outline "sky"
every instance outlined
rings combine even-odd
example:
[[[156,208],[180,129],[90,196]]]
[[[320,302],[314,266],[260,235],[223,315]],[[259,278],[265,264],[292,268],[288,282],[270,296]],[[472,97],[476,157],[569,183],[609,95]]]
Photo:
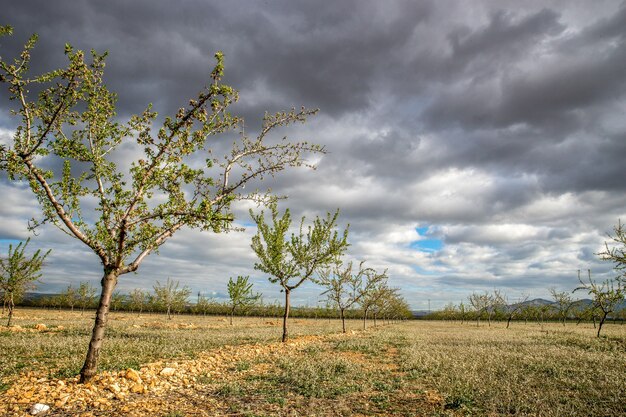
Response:
[[[180,2],[138,0],[84,1],[10,1],[3,5],[0,23],[15,26],[14,37],[0,39],[0,57],[12,59],[32,32],[41,37],[33,53],[33,71],[44,71],[65,65],[64,43],[85,50],[109,51],[104,81],[118,96],[118,118],[126,120],[152,103],[160,115],[172,114],[207,84],[216,50],[225,52],[225,82],[238,89],[241,98],[232,111],[244,117],[250,133],[258,129],[264,113],[304,106],[321,110],[305,123],[280,131],[293,140],[305,140],[324,145],[329,152],[317,161],[317,170],[298,168],[281,173],[265,184],[278,194],[289,196],[279,207],[309,219],[340,208],[340,226],[351,225],[347,257],[379,270],[388,269],[389,281],[416,310],[464,301],[470,293],[500,289],[513,301],[522,296],[549,298],[549,288],[569,292],[578,285],[577,271],[590,269],[597,280],[613,277],[612,265],[597,257],[618,219],[626,220],[626,76],[626,1],[445,1],[355,0],[329,1],[283,0],[214,2],[195,0]],[[256,259],[249,245],[255,229],[244,205],[236,208],[236,222],[247,230],[223,235],[184,229],[144,262],[137,273],[122,276],[117,287],[123,292],[152,286],[170,277],[204,295],[224,297],[229,276],[247,275],[268,302],[280,298],[279,288],[253,267]],[[98,286],[102,271],[98,258],[81,244],[50,226],[38,229],[36,237],[27,231],[27,220],[41,214],[27,184],[11,182],[2,174],[0,181],[0,250],[5,254],[9,244],[32,237],[32,248],[52,248],[38,291],[56,292],[84,280]],[[9,143],[19,120],[10,115],[11,104],[4,89],[0,94],[0,142]],[[292,293],[293,304],[314,306],[320,301],[321,288],[308,284]]]

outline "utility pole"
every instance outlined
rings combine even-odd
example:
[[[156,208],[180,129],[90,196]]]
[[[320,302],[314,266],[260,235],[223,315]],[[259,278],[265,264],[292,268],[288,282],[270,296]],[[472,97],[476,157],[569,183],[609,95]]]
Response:
[[[431,311],[431,308],[430,299],[428,299],[428,312],[430,315]]]

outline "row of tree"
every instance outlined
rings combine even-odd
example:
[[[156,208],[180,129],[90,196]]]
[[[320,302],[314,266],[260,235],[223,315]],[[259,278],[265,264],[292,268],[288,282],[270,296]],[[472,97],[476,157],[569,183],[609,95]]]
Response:
[[[512,320],[535,320],[540,323],[549,320],[557,320],[565,324],[567,320],[574,320],[578,323],[585,321],[592,321],[599,337],[603,325],[608,318],[626,320],[626,308],[620,305],[625,299],[625,294],[622,276],[600,282],[592,279],[590,270],[586,280],[582,279],[579,270],[578,275],[580,285],[571,292],[564,291],[560,292],[553,288],[549,290],[553,301],[549,303],[534,303],[528,301],[529,296],[523,296],[513,302],[509,302],[508,297],[500,290],[480,293],[474,292],[468,298],[468,304],[461,302],[458,306],[451,303],[445,306],[442,310],[429,314],[426,318],[435,319],[468,321],[475,320],[478,327],[481,319],[487,319],[489,326],[492,320],[507,321],[507,329]],[[572,294],[578,291],[586,291],[591,298],[589,302],[585,300],[575,300]]]
[[[155,292],[136,288],[126,295],[116,290],[111,299],[111,310],[116,311],[133,312],[139,314],[169,314],[183,314],[229,316],[232,325],[234,316],[267,317],[281,317],[285,307],[278,302],[267,303],[257,294],[252,293],[252,297],[248,294],[239,290],[229,291],[230,300],[224,301],[198,294],[194,303],[190,302],[191,291],[187,288],[163,285],[157,282]],[[365,317],[373,320],[375,326],[377,319],[383,320],[406,319],[412,316],[407,304],[395,302],[392,298],[378,297],[370,297],[368,302],[364,297],[357,307],[343,311],[346,319],[363,319],[363,328],[367,327]],[[77,287],[69,286],[61,293],[23,301],[21,305],[49,309],[68,309],[81,308],[81,313],[85,308],[92,309],[97,307],[97,297],[90,295],[95,288],[84,282]],[[299,306],[291,308],[291,317],[321,319],[339,319],[341,316],[338,307],[327,300],[324,304],[318,303],[315,307],[307,306]],[[247,276],[229,280],[229,287],[246,282]],[[79,291],[80,287],[92,289],[89,291]],[[168,287],[173,294],[166,295]],[[398,290],[389,289],[390,293]]]

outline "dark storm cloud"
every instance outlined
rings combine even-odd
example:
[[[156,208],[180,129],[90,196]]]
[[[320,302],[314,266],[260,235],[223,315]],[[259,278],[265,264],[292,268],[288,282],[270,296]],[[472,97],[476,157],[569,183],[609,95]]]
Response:
[[[325,145],[330,153],[318,160],[318,171],[297,170],[275,177],[270,185],[277,193],[290,196],[280,207],[290,207],[295,217],[320,214],[341,207],[341,225],[351,223],[352,256],[389,269],[412,294],[445,294],[499,286],[522,290],[571,285],[571,270],[588,265],[606,275],[610,269],[594,257],[615,220],[626,213],[623,161],[626,157],[626,2],[498,1],[291,1],[170,2],[166,1],[105,1],[9,2],[3,6],[4,23],[15,25],[16,36],[0,40],[2,58],[14,56],[30,33],[40,33],[40,41],[32,57],[36,72],[64,66],[63,47],[66,42],[85,50],[109,51],[105,78],[110,89],[118,93],[120,118],[139,112],[150,102],[161,115],[171,114],[207,84],[215,50],[223,50],[227,59],[225,81],[242,92],[233,111],[246,117],[246,132],[254,136],[263,113],[302,106],[321,108],[320,114],[306,123],[277,132],[295,139],[303,138]],[[195,290],[210,290],[207,283],[214,283],[222,291],[229,274],[248,274],[261,281],[266,280],[252,269],[254,260],[249,251],[251,231],[215,238],[187,231],[142,266],[139,287],[150,288],[153,280],[184,274]],[[37,213],[23,189],[12,189],[3,178],[0,189],[13,190],[0,209],[2,238],[24,237],[24,228],[13,225]],[[442,249],[427,254],[411,248],[419,227],[431,227],[429,238],[442,240]],[[0,139],[6,143],[16,122],[7,115],[6,92],[0,96]],[[240,222],[250,222],[246,205],[235,208]],[[68,268],[56,268],[59,282],[69,276]],[[118,152],[119,160],[129,162],[132,152]],[[219,152],[231,140],[213,141]],[[136,280],[128,280],[123,289],[132,288]],[[48,234],[49,242],[57,243],[56,235]],[[71,252],[65,247],[58,256]]]

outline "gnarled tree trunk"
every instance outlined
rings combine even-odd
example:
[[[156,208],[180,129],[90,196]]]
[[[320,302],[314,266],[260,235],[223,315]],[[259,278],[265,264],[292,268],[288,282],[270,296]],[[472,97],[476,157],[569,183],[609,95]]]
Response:
[[[80,372],[80,383],[88,382],[95,374],[97,369],[97,364],[105,333],[112,294],[117,282],[119,274],[114,270],[105,270],[105,274],[101,283],[102,290],[97,310],[95,323],[92,331],[92,335],[84,364]]]

